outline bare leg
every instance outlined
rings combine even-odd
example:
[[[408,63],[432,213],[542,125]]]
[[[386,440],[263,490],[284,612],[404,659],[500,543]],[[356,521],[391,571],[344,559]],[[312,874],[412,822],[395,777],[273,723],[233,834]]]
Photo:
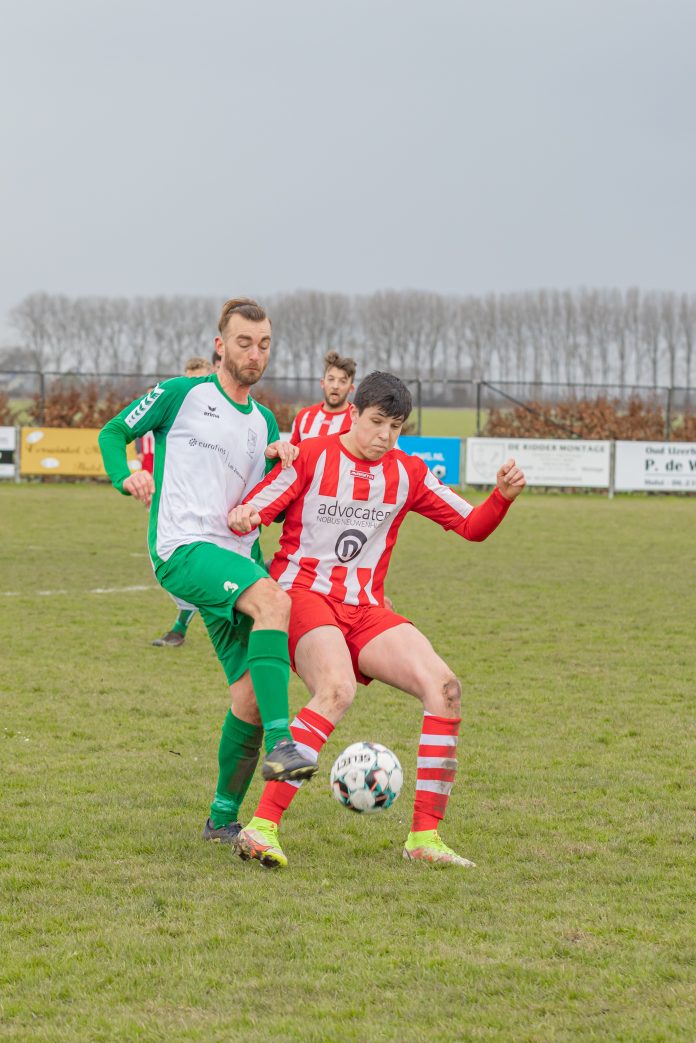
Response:
[[[290,615],[290,598],[271,578],[264,578],[259,580],[241,594],[236,602],[236,607],[242,612],[253,620],[253,629],[288,630]]]
[[[321,626],[308,632],[299,640],[295,653],[295,664],[297,672],[306,685],[312,697],[307,707],[320,714],[335,725],[346,713],[353,701],[357,686],[350,655],[341,631],[334,626]]]
[[[360,653],[358,661],[361,672],[419,698],[428,713],[451,718],[460,717],[461,686],[455,675],[443,660],[439,657],[426,637],[411,624],[401,624],[380,634],[369,642]]]

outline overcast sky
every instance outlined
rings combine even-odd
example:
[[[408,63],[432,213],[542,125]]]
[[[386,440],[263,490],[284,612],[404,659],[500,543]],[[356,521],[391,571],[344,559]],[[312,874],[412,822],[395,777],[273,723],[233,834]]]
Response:
[[[0,51],[1,124],[0,331],[5,342],[13,339],[4,317],[28,293],[257,295],[300,288],[356,292],[409,287],[461,294],[586,285],[696,290],[696,60],[696,4],[691,0],[421,0],[11,0],[3,0]]]

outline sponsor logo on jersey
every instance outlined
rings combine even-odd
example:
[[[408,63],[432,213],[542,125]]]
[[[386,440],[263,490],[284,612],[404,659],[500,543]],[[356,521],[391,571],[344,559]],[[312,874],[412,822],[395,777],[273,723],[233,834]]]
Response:
[[[220,419],[220,415],[216,411],[217,407],[208,405],[207,410],[204,410],[204,416],[213,417],[211,418]]]
[[[392,512],[381,508],[364,505],[350,505],[343,506],[335,500],[332,504],[321,503],[318,508],[317,515],[319,520],[338,524],[346,520],[379,524],[389,519]]]
[[[351,561],[359,555],[364,546],[367,541],[367,536],[362,532],[356,529],[348,529],[341,533],[338,538],[335,547],[335,553],[338,559],[344,563]]]
[[[354,469],[350,471],[350,476],[356,478],[372,481],[375,476],[371,471],[362,471]]]
[[[157,399],[166,390],[159,385],[156,385],[134,408],[125,418],[125,422],[128,427],[133,428],[151,408],[155,403]]]
[[[209,449],[223,455],[227,455],[228,451],[225,447],[216,443],[201,441],[193,437],[189,439],[188,443],[192,448],[197,446],[203,449]]]
[[[247,446],[247,452],[249,456],[253,456],[256,450],[258,439],[258,435],[253,429],[248,429]]]

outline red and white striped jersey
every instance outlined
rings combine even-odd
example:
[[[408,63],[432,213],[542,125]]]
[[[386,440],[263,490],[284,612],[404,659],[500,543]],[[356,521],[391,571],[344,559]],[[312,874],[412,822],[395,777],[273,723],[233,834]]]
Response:
[[[351,429],[352,424],[349,405],[339,412],[329,412],[325,410],[323,402],[302,409],[296,416],[291,429],[290,442],[298,446],[304,439],[345,433]]]
[[[471,540],[484,540],[500,523],[511,503],[495,490],[482,505],[474,507],[436,479],[421,459],[394,448],[376,462],[357,459],[344,448],[339,437],[308,439],[300,444],[298,457],[288,469],[274,468],[243,501],[254,505],[265,526],[286,511],[279,548],[269,573],[284,588],[307,588],[349,605],[383,605],[384,580],[400,525],[409,511],[414,511]]]

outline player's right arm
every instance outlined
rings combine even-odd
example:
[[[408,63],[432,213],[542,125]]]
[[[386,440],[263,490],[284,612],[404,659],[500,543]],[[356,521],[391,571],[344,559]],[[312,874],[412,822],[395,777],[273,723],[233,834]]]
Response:
[[[154,480],[148,471],[131,472],[127,464],[126,445],[147,433],[169,425],[176,414],[179,405],[190,384],[187,378],[175,378],[155,387],[144,396],[140,396],[126,407],[103,427],[98,438],[105,469],[115,488],[125,495],[131,495],[149,506],[154,490]]]
[[[277,465],[245,498],[242,504],[231,509],[228,515],[228,525],[232,531],[239,533],[247,533],[262,524],[267,526],[285,511],[288,506],[302,495],[310,481],[313,470],[307,463],[309,456],[314,460],[315,454],[310,440],[300,444],[297,458],[288,466],[284,467]]]

